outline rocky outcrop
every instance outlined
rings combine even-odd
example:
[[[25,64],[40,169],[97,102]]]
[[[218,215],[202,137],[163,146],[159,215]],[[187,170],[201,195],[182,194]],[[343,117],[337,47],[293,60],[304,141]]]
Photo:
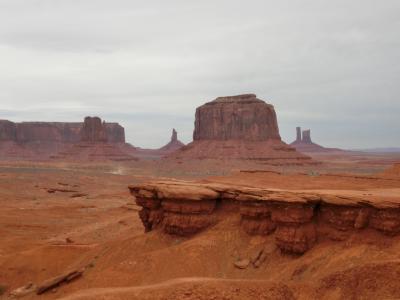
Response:
[[[10,141],[18,143],[39,142],[47,142],[74,143],[83,140],[88,141],[92,139],[97,139],[103,141],[107,140],[111,143],[125,143],[125,139],[124,128],[117,123],[109,123],[101,122],[100,118],[94,117],[95,118],[87,117],[84,123],[75,122],[28,122],[16,123],[6,120],[0,120],[0,141]]]
[[[181,142],[178,138],[177,130],[173,129],[170,141],[167,144],[160,148],[156,149],[151,149],[137,148],[136,147],[135,156],[146,159],[159,159],[169,155],[180,149],[185,146],[185,144]]]
[[[352,233],[368,229],[375,230],[389,236],[400,234],[400,204],[397,199],[362,198],[341,193],[337,195],[303,191],[275,190],[226,185],[214,183],[201,183],[182,181],[158,181],[143,184],[133,185],[129,187],[131,193],[135,198],[136,203],[143,208],[139,213],[146,231],[160,229],[167,233],[186,236],[200,232],[225,218],[236,218],[239,226],[249,235],[274,235],[276,245],[283,253],[303,254],[313,247],[318,241],[326,238],[336,241],[345,239]]]
[[[197,108],[195,116],[195,127],[193,135],[193,142],[173,153],[169,158],[182,159],[240,159],[259,160],[266,164],[274,164],[278,165],[293,164],[301,164],[310,163],[310,158],[297,152],[294,148],[290,147],[281,141],[278,126],[276,114],[273,106],[259,99],[253,94],[245,94],[236,96],[220,97]]]
[[[259,99],[253,94],[245,94],[236,96],[220,97],[197,108],[195,118],[195,128],[193,136],[193,141],[202,140],[247,140],[254,141],[281,140],[279,132],[276,114],[273,106]]]
[[[311,136],[311,131],[309,128],[308,130],[304,130],[302,133],[302,142],[305,143],[310,144],[312,143]]]
[[[303,153],[324,152],[344,152],[343,150],[336,148],[327,148],[312,142],[311,135],[311,130],[309,129],[301,131],[301,127],[296,127],[296,140],[289,145],[293,147],[298,151]]]
[[[185,146],[186,145],[179,140],[178,141],[177,131],[174,129],[173,128],[171,139],[169,143],[157,150],[161,152],[162,152],[163,155],[171,153]]]
[[[5,120],[0,120],[0,159],[9,160],[36,160],[65,159],[70,158],[74,160],[86,159],[93,160],[103,159],[122,160],[132,159],[133,147],[125,143],[125,139],[124,128],[116,123],[110,123],[102,122],[100,118],[96,117],[86,117],[84,123],[42,122],[29,122],[15,123]]]
[[[104,121],[103,123],[99,117],[85,117],[85,118],[81,131],[81,141],[86,142],[107,142],[108,138],[107,137],[107,131],[106,126]]]

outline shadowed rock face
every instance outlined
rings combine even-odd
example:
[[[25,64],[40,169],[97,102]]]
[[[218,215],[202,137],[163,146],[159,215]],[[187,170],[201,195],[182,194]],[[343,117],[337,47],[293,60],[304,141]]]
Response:
[[[234,96],[220,97],[197,108],[195,119],[195,128],[193,136],[193,140],[228,140],[232,139],[256,141],[277,140],[281,139],[279,133],[276,114],[273,106],[259,99],[253,94]]]
[[[16,140],[16,124],[7,120],[0,120],[0,141],[15,140]]]
[[[104,121],[103,123],[99,117],[86,117],[81,131],[81,140],[87,142],[107,142],[107,131],[106,126]]]

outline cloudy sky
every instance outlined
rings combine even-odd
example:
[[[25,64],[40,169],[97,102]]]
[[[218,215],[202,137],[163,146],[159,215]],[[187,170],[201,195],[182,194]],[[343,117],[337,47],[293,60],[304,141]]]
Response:
[[[276,107],[282,138],[288,142],[293,141],[297,124],[312,129],[313,139],[322,145],[348,148],[390,146],[400,146],[400,0],[257,0],[253,1],[217,0],[192,1],[188,0],[0,0],[0,118],[15,121],[81,121],[85,115],[97,115],[108,121],[117,121],[125,127],[128,141],[137,146],[146,147],[158,147],[166,143],[170,136],[171,128],[176,127],[183,142],[191,142],[195,107],[219,96],[253,92]]]

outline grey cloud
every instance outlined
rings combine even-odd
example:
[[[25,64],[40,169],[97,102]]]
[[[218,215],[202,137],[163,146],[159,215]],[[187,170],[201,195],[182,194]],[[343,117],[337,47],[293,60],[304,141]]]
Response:
[[[97,0],[0,0],[0,117],[5,118],[37,118],[49,120],[57,117],[68,121],[90,113],[118,120],[126,127],[129,141],[138,146],[159,147],[169,136],[169,127],[176,126],[185,141],[190,142],[195,108],[205,102],[221,95],[252,92],[276,106],[282,135],[286,141],[292,141],[294,126],[312,127],[315,138],[319,143],[339,147],[399,146],[399,113],[400,37],[399,2],[395,0],[380,2],[373,0],[336,1],[314,0],[255,1],[195,1],[173,0],[169,1]],[[369,129],[373,138],[364,134]]]

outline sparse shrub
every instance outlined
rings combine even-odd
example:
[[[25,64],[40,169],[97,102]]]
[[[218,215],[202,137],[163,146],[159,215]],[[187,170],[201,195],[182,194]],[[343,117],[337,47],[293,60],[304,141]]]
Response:
[[[6,290],[7,292],[7,287],[4,285],[0,284],[0,296],[4,294],[5,294]]]

